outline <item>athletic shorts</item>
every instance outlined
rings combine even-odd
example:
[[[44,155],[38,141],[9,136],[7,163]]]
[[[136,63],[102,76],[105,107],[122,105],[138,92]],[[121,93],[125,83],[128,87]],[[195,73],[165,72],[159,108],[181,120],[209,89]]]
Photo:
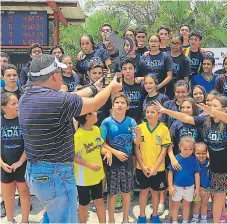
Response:
[[[126,193],[130,192],[134,190],[134,185],[133,168],[131,169],[127,169],[125,165],[123,165],[117,168],[113,168],[109,167],[106,171],[107,185],[107,193],[110,195],[115,195],[122,192],[122,193]]]
[[[172,198],[173,201],[178,202],[182,200],[183,199],[189,202],[193,201],[194,192],[195,191],[194,186],[194,185],[186,187],[182,187],[176,186],[174,184],[174,188],[175,186],[176,191],[173,197]]]
[[[26,161],[23,165],[18,168],[17,168],[15,172],[12,171],[12,173],[8,173],[1,168],[1,182],[4,183],[10,183],[15,181],[16,182],[26,182],[25,179],[26,163]]]
[[[167,186],[166,175],[166,171],[156,172],[158,173],[154,176],[146,177],[143,172],[142,170],[138,169],[136,171],[136,178],[138,182],[139,188],[142,189],[152,188],[155,191],[161,191],[166,189],[168,185]]]
[[[211,173],[211,184],[210,189],[212,193],[216,193],[221,192],[219,193],[226,192],[227,192],[227,173]]]
[[[92,198],[93,201],[97,199],[103,198],[102,185],[102,179],[99,184],[94,185],[90,186],[77,186],[78,193],[79,199],[79,204],[83,206],[85,206],[89,204]]]

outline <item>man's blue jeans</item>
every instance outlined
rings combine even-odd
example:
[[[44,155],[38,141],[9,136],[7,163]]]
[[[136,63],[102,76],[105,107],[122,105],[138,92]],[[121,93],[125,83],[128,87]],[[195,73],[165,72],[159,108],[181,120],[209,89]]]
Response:
[[[50,223],[78,223],[77,206],[77,195],[75,179],[74,174],[73,164],[63,163],[58,163],[38,162],[32,163],[28,161],[26,171],[25,178],[28,185],[31,190],[40,201],[46,208],[47,216],[49,216],[44,219],[47,220],[49,219]]]

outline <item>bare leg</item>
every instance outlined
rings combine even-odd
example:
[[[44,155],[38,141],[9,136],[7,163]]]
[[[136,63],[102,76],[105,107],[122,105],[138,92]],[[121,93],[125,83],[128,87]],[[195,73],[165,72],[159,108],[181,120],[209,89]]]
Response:
[[[140,215],[140,217],[144,217],[146,216],[145,214],[145,210],[147,202],[149,192],[149,188],[145,189],[143,189],[140,191],[139,198]]]
[[[78,211],[79,219],[79,223],[86,223],[87,222],[87,218],[88,212],[89,204],[85,206],[81,205],[79,205]]]
[[[116,199],[116,195],[108,195],[108,209],[109,219],[109,223],[115,223],[114,217],[115,207]]]
[[[129,212],[131,200],[131,192],[127,192],[129,193],[122,193],[123,205],[123,221],[124,223],[128,223],[129,221]]]
[[[172,221],[178,221],[179,208],[181,203],[181,201],[175,202],[176,201],[172,201],[172,209],[171,213],[172,217]]]
[[[207,216],[208,208],[209,197],[205,196],[205,198],[203,195],[201,205],[201,215],[206,216]]]
[[[190,209],[190,202],[187,201],[183,199],[182,203],[183,205],[183,210],[182,214],[183,216],[183,220],[188,220],[189,219]]]
[[[96,208],[97,215],[99,220],[99,223],[106,223],[106,218],[105,207],[103,198],[98,199],[94,200],[94,204]]]
[[[199,215],[201,204],[201,202],[193,202],[193,215]]]
[[[227,216],[227,212],[225,206],[226,202],[225,204],[225,200],[224,200],[223,204],[222,215]],[[225,198],[226,198],[226,192],[225,194]]]
[[[173,202],[170,196],[169,199],[169,207],[168,220],[171,220],[172,218],[172,210]]]
[[[220,221],[220,219],[223,208],[223,204],[225,200],[225,193],[214,193],[213,196],[214,194],[213,199],[213,222],[215,223],[219,223]],[[221,204],[222,206],[220,206]]]
[[[160,199],[159,204],[165,205],[163,204],[165,204],[166,194],[167,190],[164,190],[160,192]]]
[[[8,221],[14,221],[14,203],[15,197],[16,183],[14,182],[10,182],[12,183],[1,183],[1,184],[3,191],[4,197],[3,195],[6,211],[6,213]]]
[[[153,210],[153,216],[158,216],[157,210],[158,212],[159,197],[159,192],[157,191],[155,191],[151,189],[152,198]]]
[[[26,183],[27,182],[17,182],[17,187],[19,194],[21,203],[22,213],[22,222],[24,223],[28,223],[28,221],[30,210],[30,194],[29,189]]]

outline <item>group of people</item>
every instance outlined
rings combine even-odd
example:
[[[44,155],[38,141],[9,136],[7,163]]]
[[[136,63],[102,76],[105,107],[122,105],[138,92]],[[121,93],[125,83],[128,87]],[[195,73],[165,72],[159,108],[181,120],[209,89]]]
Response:
[[[49,54],[43,54],[42,46],[33,43],[29,53],[32,60],[25,65],[19,75],[15,66],[10,64],[8,54],[1,52],[1,166],[2,208],[5,208],[8,221],[14,223],[14,205],[15,189],[18,189],[22,211],[22,223],[28,223],[30,204],[30,189],[44,206],[43,223],[78,223],[87,223],[90,200],[93,202],[100,223],[115,223],[115,208],[123,207],[122,223],[128,223],[131,200],[135,186],[140,189],[139,198],[140,213],[137,222],[146,224],[148,215],[151,223],[162,223],[160,217],[168,206],[169,212],[166,222],[177,223],[181,202],[183,206],[182,213],[183,223],[207,223],[208,214],[212,216],[215,224],[227,219],[225,201],[227,189],[227,106],[227,56],[223,61],[223,68],[218,74],[213,72],[215,65],[215,59],[201,48],[203,35],[197,31],[192,31],[188,25],[184,24],[179,28],[179,33],[172,35],[169,27],[161,26],[156,33],[148,37],[144,28],[128,29],[124,33],[131,41],[125,40],[123,55],[119,55],[119,48],[107,38],[113,30],[110,24],[102,24],[101,29],[102,43],[95,44],[91,35],[83,35],[80,39],[80,51],[77,56],[75,66],[72,56],[65,54],[62,46],[54,46]],[[105,78],[110,72],[110,68],[112,63],[116,63],[114,74],[109,84],[104,82]],[[144,214],[149,196],[152,200],[152,214]],[[106,215],[103,196],[107,188],[108,221]],[[212,199],[212,211],[208,212],[208,201]],[[167,192],[169,192],[169,203],[165,205]],[[193,200],[192,218],[190,221],[191,204]]]

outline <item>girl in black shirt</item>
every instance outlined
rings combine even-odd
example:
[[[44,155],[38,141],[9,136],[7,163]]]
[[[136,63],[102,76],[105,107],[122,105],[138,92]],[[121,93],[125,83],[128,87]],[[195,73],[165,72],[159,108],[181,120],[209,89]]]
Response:
[[[18,101],[17,96],[11,93],[3,93],[1,97],[1,109],[4,111],[5,115],[1,117],[1,157],[0,161],[1,165],[1,184],[4,201],[6,209],[7,218],[9,222],[14,222],[14,205],[15,191],[17,186],[20,197],[21,204],[22,210],[22,223],[28,223],[29,212],[30,206],[30,196],[29,189],[26,183],[24,178],[26,167],[26,156],[24,150],[24,142],[22,136],[22,132],[19,125],[18,114]]]
[[[157,35],[152,35],[148,38],[149,42],[150,51],[148,55],[142,57],[146,63],[147,67],[147,70],[148,74],[155,75],[158,80],[159,84],[158,86],[159,92],[163,93],[167,95],[169,94],[166,91],[166,85],[171,82],[172,78],[173,63],[170,55],[166,53],[159,50],[161,40],[159,36]]]

